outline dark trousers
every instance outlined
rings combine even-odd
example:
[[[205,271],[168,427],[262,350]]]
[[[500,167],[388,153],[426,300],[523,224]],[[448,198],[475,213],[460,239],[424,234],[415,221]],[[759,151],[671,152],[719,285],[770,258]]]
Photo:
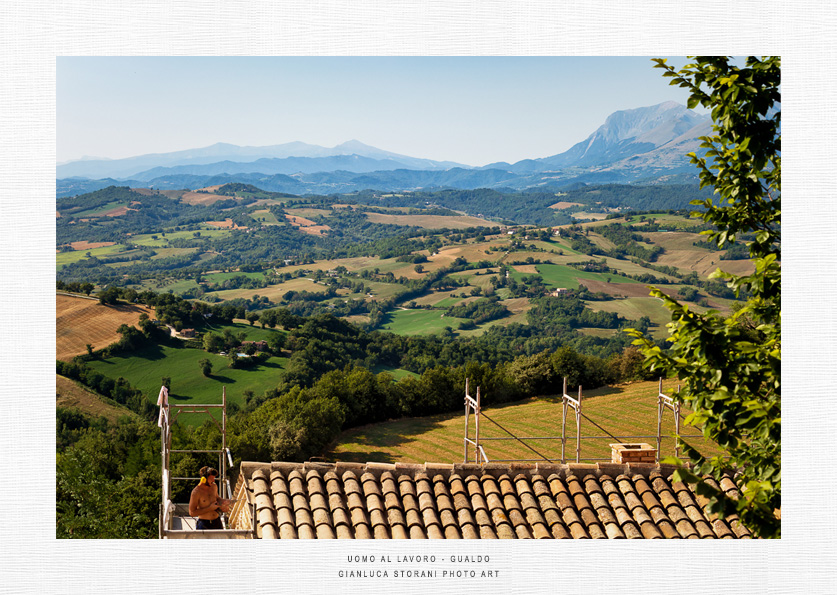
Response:
[[[196,530],[223,529],[222,523],[220,517],[211,520],[203,519],[198,519],[197,521]]]

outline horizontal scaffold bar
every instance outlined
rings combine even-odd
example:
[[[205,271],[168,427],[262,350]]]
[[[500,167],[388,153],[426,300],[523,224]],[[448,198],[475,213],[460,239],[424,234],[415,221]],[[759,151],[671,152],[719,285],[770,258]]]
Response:
[[[172,404],[168,406],[174,409],[195,408],[224,408],[224,404]]]

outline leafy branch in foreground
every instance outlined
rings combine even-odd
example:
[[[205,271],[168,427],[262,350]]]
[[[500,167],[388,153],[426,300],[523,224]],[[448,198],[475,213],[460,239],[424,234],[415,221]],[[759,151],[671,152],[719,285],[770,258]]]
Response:
[[[701,138],[704,155],[688,154],[700,171],[701,187],[713,186],[715,197],[693,202],[706,210],[691,214],[714,225],[714,230],[702,232],[720,247],[735,242],[737,234],[753,233],[754,239],[745,243],[756,269],[751,275],[738,276],[717,269],[710,277],[724,279],[737,296],[747,296],[747,300],[727,318],[712,310],[700,315],[654,288],[653,292],[672,313],[668,351],[662,349],[637,331],[632,332],[646,357],[646,364],[652,369],[679,376],[684,385],[676,397],[693,411],[686,422],[702,429],[704,436],[722,447],[728,457],[704,458],[691,446],[677,438],[693,465],[690,469],[680,464],[674,478],[696,484],[696,491],[710,500],[710,511],[722,517],[736,514],[756,537],[781,537],[781,310],[780,231],[781,202],[780,57],[748,58],[742,68],[726,57],[698,57],[678,71],[656,58],[656,66],[665,70],[664,76],[690,92],[689,109],[700,105],[711,110],[714,134]],[[717,487],[724,472],[735,469],[741,494],[728,494]],[[712,475],[718,483],[703,481],[702,475]]]

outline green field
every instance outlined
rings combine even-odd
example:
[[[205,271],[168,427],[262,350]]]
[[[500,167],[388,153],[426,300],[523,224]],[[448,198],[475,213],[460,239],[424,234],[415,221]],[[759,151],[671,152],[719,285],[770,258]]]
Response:
[[[196,289],[199,285],[192,279],[186,279],[172,282],[168,281],[157,283],[151,280],[152,284],[147,288],[157,291],[161,289],[166,292],[171,291],[175,294],[179,294]]]
[[[131,237],[131,242],[135,244],[143,246],[160,247],[166,246],[170,240],[179,239],[193,239],[195,231],[169,231],[163,234],[163,232],[151,234],[140,234]],[[200,232],[200,237],[210,237],[214,238],[224,236],[232,232],[225,230],[212,227],[207,228],[201,227]]]
[[[155,403],[161,386],[161,378],[167,376],[171,378],[171,404],[206,404],[221,403],[222,389],[226,387],[228,402],[244,404],[243,392],[251,389],[256,396],[276,387],[288,360],[283,357],[272,357],[262,364],[251,369],[229,369],[227,358],[200,350],[165,346],[153,346],[133,353],[128,357],[116,357],[88,362],[90,367],[111,378],[123,377],[133,386],[141,390],[151,402]],[[198,362],[205,357],[213,363],[213,371],[210,377],[203,377]],[[184,423],[191,423],[192,417],[187,416]],[[203,423],[195,417],[195,423]]]
[[[431,304],[438,308],[448,308],[457,305],[465,303],[469,300],[469,298],[455,297],[451,297],[449,293],[445,292],[448,297],[443,298],[434,304]]]
[[[396,283],[387,283],[360,279],[376,298],[383,300],[394,296],[404,291],[404,286]]]
[[[198,248],[156,248],[155,250],[156,254],[150,258],[152,260],[157,260],[191,254],[199,250]],[[113,263],[118,264],[122,263]]]
[[[639,217],[643,217],[646,221],[652,218],[662,226],[664,225],[669,226],[673,229],[677,228],[693,226],[700,223],[700,220],[673,214],[665,213],[649,213],[651,214],[637,215],[630,216],[628,219],[631,224],[643,224]]]
[[[637,281],[620,275],[609,273],[600,273],[583,271],[567,266],[555,264],[538,264],[536,267],[545,284],[552,288],[560,288],[577,289],[580,285],[578,279],[589,279],[603,281],[609,280],[614,283],[640,283]],[[514,270],[510,272],[510,276],[517,280],[532,274],[533,273],[522,273]]]
[[[91,217],[95,217],[112,210],[119,208],[128,206],[128,203],[124,201],[114,201],[105,205],[74,213],[71,216],[75,218]]]
[[[228,329],[235,335],[244,331],[245,336],[245,340],[256,341],[267,340],[273,333],[287,334],[287,331],[265,327],[263,330],[258,322],[251,326],[248,322],[237,322],[230,324],[219,324],[205,323],[200,331],[211,332],[222,334],[224,330]]]
[[[417,309],[415,310],[398,310],[388,315],[386,323],[382,325],[382,329],[401,335],[415,335],[436,334],[440,332],[446,327],[450,327],[456,331],[460,323],[467,319],[445,316],[438,310],[429,310]]]
[[[409,418],[352,429],[342,433],[328,455],[329,460],[364,462],[460,463],[464,460],[464,411],[421,418]],[[623,442],[646,442],[656,447],[657,407],[657,381],[583,391],[582,412],[606,431],[595,427],[590,421],[582,417],[581,436],[604,436],[600,438],[582,440],[581,458],[610,458],[610,443],[618,441],[606,435],[605,431],[617,436],[653,436],[649,438],[625,438]],[[548,396],[492,407],[485,407],[480,430],[482,444],[490,460],[517,459],[543,459],[515,440],[490,440],[490,438],[508,438],[509,434],[487,419],[492,419],[519,437],[561,437],[562,406],[559,396]],[[528,440],[528,445],[552,461],[561,461],[561,440]],[[665,457],[674,455],[674,442],[670,436],[674,430],[673,414],[668,410],[663,418],[661,455]],[[567,442],[565,458],[575,461],[576,426],[571,410],[567,426]],[[717,450],[702,439],[689,438],[690,443],[706,454],[717,454]],[[680,431],[685,434],[697,434],[697,430],[683,425]],[[664,392],[675,388],[675,382],[664,382]],[[474,429],[472,420],[469,435],[473,439]]]
[[[419,375],[415,373],[408,370],[403,369],[399,368],[394,368],[383,366],[377,366],[371,369],[374,374],[378,374],[384,372],[388,373],[393,377],[394,381],[397,381],[407,377],[418,377]]]
[[[661,300],[650,297],[632,297],[619,300],[601,301],[584,301],[585,305],[593,311],[613,312],[630,320],[637,320],[644,316],[648,316],[654,326],[649,329],[650,334],[656,339],[668,337],[667,323],[671,322],[671,312],[665,308]]]
[[[549,243],[551,249],[561,250],[564,254],[581,255],[581,253],[575,250],[570,247],[571,243],[569,239],[563,237],[557,236],[559,237],[553,236]],[[542,242],[535,242],[536,245],[545,244]]]
[[[662,273],[627,260],[618,259],[610,257],[603,257],[607,265],[621,273],[628,275],[635,275],[650,274],[656,277],[668,279],[670,281],[677,282],[676,278]],[[631,280],[625,282],[630,282],[637,283],[637,281]]]
[[[163,232],[152,234],[141,234],[130,237],[130,243],[139,246],[155,248],[157,253],[152,259],[166,258],[193,252],[199,248],[168,248],[169,240],[180,238],[192,239],[194,231],[180,231],[178,232],[167,232],[164,237]],[[56,263],[58,271],[66,265],[86,259],[89,252],[91,256],[99,258],[128,255],[136,250],[127,250],[125,244],[115,244],[115,245],[89,249],[84,249],[67,252],[56,253]],[[216,228],[200,230],[201,237],[217,237],[231,233],[227,230],[220,230]],[[114,263],[108,266],[125,266],[125,263]],[[109,210],[114,207],[109,207],[101,209]]]
[[[115,245],[83,250],[78,250],[67,252],[61,252],[56,254],[56,264],[58,270],[69,264],[71,264],[87,258],[86,254],[89,252],[91,256],[99,257],[112,256],[125,251],[125,245],[116,244]]]
[[[211,283],[221,283],[232,278],[242,276],[252,279],[264,280],[265,276],[262,272],[248,272],[234,271],[232,272],[228,272],[210,273],[202,276],[204,280]]]
[[[263,225],[282,225],[285,223],[280,223],[277,219],[274,214],[269,211],[270,210],[264,209],[266,210],[255,211],[249,215],[254,221],[258,221]]]

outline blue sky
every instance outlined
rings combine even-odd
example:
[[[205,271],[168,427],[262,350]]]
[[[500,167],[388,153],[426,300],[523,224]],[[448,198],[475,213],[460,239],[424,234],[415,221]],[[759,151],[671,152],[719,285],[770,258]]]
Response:
[[[256,147],[298,141],[330,147],[352,139],[395,153],[478,166],[497,161],[512,162],[558,154],[592,133],[613,111],[652,105],[671,99],[685,104],[686,92],[667,83],[648,57],[61,57],[57,58],[57,161],[62,162],[88,156],[115,158],[201,147],[222,142]],[[671,64],[682,65],[685,59],[670,58]]]

